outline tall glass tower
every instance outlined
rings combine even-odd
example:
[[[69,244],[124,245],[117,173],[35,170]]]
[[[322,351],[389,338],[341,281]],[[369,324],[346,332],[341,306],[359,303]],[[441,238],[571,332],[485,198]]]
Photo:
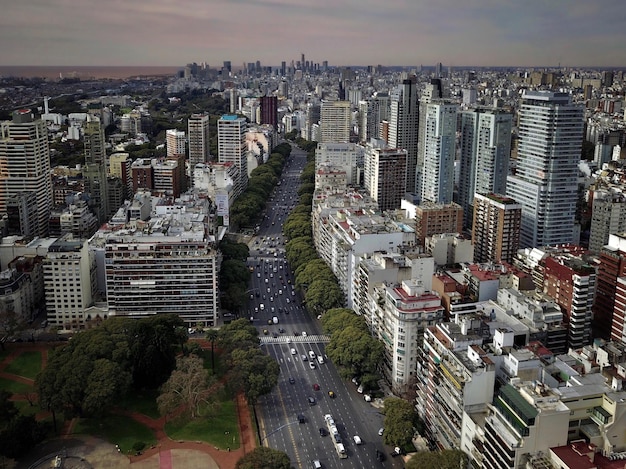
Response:
[[[416,172],[418,148],[418,134],[419,102],[416,84],[411,80],[405,80],[394,89],[391,95],[390,115],[388,144],[392,148],[404,149],[407,151],[406,178],[406,192],[412,193],[416,193]]]
[[[576,242],[575,218],[578,195],[577,190],[578,166],[581,155],[583,132],[583,107],[571,103],[570,95],[566,93],[542,91],[526,93],[523,97],[519,113],[519,137],[517,167],[514,175],[509,176],[507,186],[507,194],[522,205],[522,214],[520,240],[520,248],[534,247]]]

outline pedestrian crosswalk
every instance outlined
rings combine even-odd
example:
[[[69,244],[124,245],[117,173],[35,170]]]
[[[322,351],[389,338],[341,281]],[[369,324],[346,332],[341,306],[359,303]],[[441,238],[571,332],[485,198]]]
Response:
[[[261,344],[277,344],[300,343],[327,343],[330,341],[330,337],[326,335],[318,335],[296,336],[292,336],[281,335],[275,338],[271,336],[261,336],[260,338]]]

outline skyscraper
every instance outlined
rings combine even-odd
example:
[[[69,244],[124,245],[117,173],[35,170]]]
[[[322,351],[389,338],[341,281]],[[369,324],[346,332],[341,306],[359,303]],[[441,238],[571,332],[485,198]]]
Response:
[[[424,116],[424,147],[423,164],[421,168],[421,186],[420,200],[444,204],[453,202],[454,182],[454,166],[456,142],[457,105],[438,100],[426,105]]]
[[[200,114],[193,114],[189,117],[188,122],[189,150],[189,163],[192,171],[196,164],[203,163],[207,163],[209,160],[209,115],[202,113]]]
[[[350,140],[351,118],[351,110],[349,101],[322,101],[320,115],[320,130],[321,136],[320,143],[335,142],[343,142],[348,143]]]
[[[465,227],[469,226],[472,221],[472,212],[474,193],[488,193],[505,194],[511,145],[512,114],[490,109],[475,109],[461,113],[460,167],[459,198],[458,203],[464,208]]]
[[[523,97],[519,113],[519,139],[516,175],[509,176],[507,184],[507,194],[523,206],[520,247],[534,247],[576,242],[575,229],[575,216],[578,197],[577,189],[578,165],[580,159],[583,133],[583,107],[572,104],[568,93],[539,91],[526,93]]]
[[[107,189],[107,168],[104,129],[100,121],[95,118],[91,117],[86,123],[84,131],[84,143],[85,159],[84,178],[85,190],[90,196],[88,205],[97,218],[99,223],[105,222],[109,213]]]
[[[0,214],[7,213],[7,201],[14,196],[26,192],[34,192],[36,196],[36,206],[28,208],[36,213],[37,227],[33,227],[33,233],[39,236],[44,237],[48,235],[49,222],[52,200],[52,184],[50,172],[50,157],[46,126],[42,120],[36,118],[32,110],[26,109],[13,112],[12,120],[0,123]]]
[[[418,124],[419,114],[417,89],[415,83],[411,80],[405,80],[393,90],[391,97],[388,143],[391,148],[399,148],[407,150],[407,160],[406,171],[407,171],[405,192],[416,193],[416,172],[418,145]]]
[[[422,191],[421,185],[422,183],[422,177],[421,172],[424,165],[424,132],[426,105],[434,100],[443,98],[443,87],[440,79],[432,79],[429,84],[427,84],[421,95],[419,102],[418,130],[417,145],[416,174],[416,186],[415,193],[419,195]]]
[[[237,197],[246,189],[248,178],[248,174],[246,148],[246,119],[235,115],[223,115],[218,121],[218,158],[220,163],[232,163],[240,169],[240,180],[235,182],[235,186],[234,191]]]

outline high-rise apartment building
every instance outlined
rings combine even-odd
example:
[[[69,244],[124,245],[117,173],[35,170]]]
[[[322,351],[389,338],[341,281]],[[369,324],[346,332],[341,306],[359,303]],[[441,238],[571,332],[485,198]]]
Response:
[[[353,143],[318,143],[315,153],[315,169],[318,170],[320,166],[327,163],[342,169],[346,174],[348,184],[353,185],[357,185],[358,175],[358,170],[359,162],[363,162],[363,156],[362,147]]]
[[[425,141],[424,136],[426,105],[430,103],[434,100],[438,100],[443,98],[443,86],[440,79],[432,79],[425,87],[421,94],[419,101],[417,150],[416,173],[416,194],[421,194],[422,190],[421,186],[422,182],[421,172],[423,168],[424,147]]]
[[[248,179],[247,152],[246,136],[245,135],[247,126],[246,119],[235,115],[223,115],[218,121],[218,158],[220,163],[232,163],[240,169],[240,180],[235,182],[235,191],[236,197],[246,189]]]
[[[493,193],[483,194],[475,193],[474,198],[472,233],[472,243],[474,247],[474,261],[484,263],[505,261],[511,264],[519,248],[519,243],[521,216],[522,207],[511,198]]]
[[[359,142],[367,142],[373,138],[380,138],[381,134],[381,122],[389,118],[390,106],[389,95],[377,92],[371,98],[359,102]]]
[[[341,142],[346,143],[350,142],[351,118],[351,110],[349,101],[322,101],[320,112],[320,143],[335,142]]]
[[[381,211],[385,211],[394,210],[400,208],[401,201],[405,193],[405,184],[403,184],[406,177],[407,151],[403,149],[394,149],[386,147],[386,143],[381,140],[374,140],[366,145],[364,165],[364,186],[374,200],[376,200]]]
[[[186,135],[184,131],[180,131],[176,129],[167,129],[166,132],[166,144],[167,156],[185,155],[186,149]]]
[[[107,187],[107,167],[104,129],[100,121],[95,118],[91,118],[86,122],[84,130],[84,149],[85,153],[84,182],[85,192],[89,194],[89,207],[96,216],[100,223],[105,222],[109,213]]]
[[[415,221],[416,240],[420,246],[424,246],[426,238],[437,234],[448,233],[461,233],[463,221],[463,210],[457,203],[440,204],[429,202],[425,202],[416,206],[405,200],[402,203],[402,208],[413,214],[412,217]]]
[[[88,319],[86,312],[87,308],[92,305],[96,281],[96,265],[93,251],[89,250],[87,241],[83,239],[74,239],[70,235],[59,239],[50,245],[43,265],[47,318],[52,327],[68,331],[76,331],[85,329]]]
[[[260,112],[261,116],[260,121],[261,124],[267,124],[272,125],[276,130],[278,123],[278,98],[275,96],[262,96],[260,99]]]
[[[464,208],[465,226],[469,226],[472,220],[471,211],[473,204],[474,193],[484,194],[488,193],[505,194],[511,146],[512,114],[501,111],[481,108],[461,113],[461,126],[460,157],[461,161],[459,187],[459,198],[458,203]]]
[[[0,214],[6,213],[8,200],[14,196],[26,192],[35,192],[37,201],[35,206],[28,208],[36,213],[37,226],[33,228],[33,234],[42,237],[48,236],[49,220],[52,201],[52,183],[50,171],[50,156],[46,125],[44,121],[37,119],[31,110],[20,110],[13,113],[12,121],[8,121],[0,123]]]
[[[539,91],[526,93],[523,97],[519,113],[519,137],[517,165],[515,175],[509,176],[507,184],[507,194],[522,205],[521,247],[533,247],[576,242],[575,217],[578,198],[578,164],[580,159],[583,133],[583,107],[571,103],[570,94],[557,92]]]
[[[610,234],[608,243],[600,252],[597,273],[597,283],[595,299],[593,305],[593,336],[606,339],[626,341],[626,284],[623,280],[626,276],[626,234]]]
[[[210,154],[209,145],[209,115],[203,113],[201,114],[193,114],[189,117],[188,122],[189,150],[189,164],[192,169],[197,163],[208,163]]]
[[[554,255],[545,259],[544,266],[544,278],[543,291],[554,299],[562,309],[564,321],[567,325],[567,349],[579,349],[591,343],[591,324],[593,315],[592,310],[596,289],[596,272],[593,266],[580,256],[566,255]]]
[[[416,172],[418,145],[418,127],[419,109],[417,88],[415,82],[411,80],[405,80],[391,92],[388,138],[388,143],[390,147],[404,149],[407,151],[407,170],[405,191],[411,193],[416,193]]]
[[[439,100],[425,105],[424,122],[424,144],[423,165],[421,169],[421,187],[420,200],[446,204],[452,202],[454,190],[454,167],[456,144],[457,105]]]

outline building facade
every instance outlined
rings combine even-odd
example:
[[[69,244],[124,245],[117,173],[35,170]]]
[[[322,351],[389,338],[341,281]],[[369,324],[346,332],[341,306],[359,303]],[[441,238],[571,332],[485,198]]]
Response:
[[[538,91],[526,93],[523,97],[519,113],[519,137],[517,165],[515,175],[508,178],[506,193],[522,205],[521,247],[534,247],[576,242],[575,216],[578,197],[578,166],[580,158],[583,134],[583,107],[571,103],[570,94],[555,92]]]
[[[351,116],[351,106],[349,101],[322,101],[320,112],[320,143],[339,142],[346,143],[350,142],[351,126],[352,117]]]
[[[472,242],[474,246],[474,254],[476,262],[500,262],[505,261],[511,264],[519,248],[520,228],[522,207],[511,198],[493,193],[480,194],[475,193],[473,203]]]
[[[393,90],[390,97],[390,108],[388,138],[388,143],[391,148],[405,149],[407,152],[406,179],[405,191],[411,193],[416,193],[416,174],[418,147],[418,137],[419,101],[416,85],[413,80],[405,80]]]
[[[210,157],[209,142],[209,114],[199,113],[201,114],[192,114],[188,120],[189,154],[189,164],[192,169],[197,163],[207,163]]]
[[[506,194],[506,185],[511,147],[512,114],[491,109],[479,109],[461,112],[461,124],[460,157],[461,162],[459,186],[459,204],[463,207],[465,216],[465,226],[470,226],[472,220],[473,198],[475,193],[487,193]]]
[[[52,204],[52,183],[50,171],[50,157],[47,128],[44,121],[37,119],[31,110],[21,110],[13,113],[13,120],[0,123],[0,214],[6,214],[8,200],[18,194],[25,192],[35,192],[37,201],[36,206],[27,208],[36,214],[37,226],[31,230],[38,236],[48,236],[49,220]]]

